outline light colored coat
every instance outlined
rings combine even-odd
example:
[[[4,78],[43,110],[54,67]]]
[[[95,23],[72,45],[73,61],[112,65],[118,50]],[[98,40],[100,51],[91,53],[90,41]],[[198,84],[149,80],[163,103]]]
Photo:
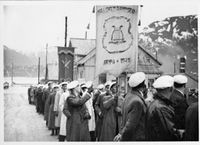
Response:
[[[62,112],[61,111],[59,105],[60,98],[63,93],[63,90],[62,89],[56,93],[54,105],[54,111],[57,111],[58,112],[58,116],[55,117],[55,125],[56,127],[60,127],[61,117]]]
[[[60,133],[58,134],[65,136],[66,136],[66,126],[67,118],[64,114],[63,111],[64,105],[66,100],[69,95],[69,92],[67,91],[65,92],[61,95],[59,103],[59,107],[61,111],[61,115],[60,128]]]
[[[95,117],[93,105],[93,93],[92,96],[85,104],[88,110],[91,117],[92,118],[88,120],[89,130],[90,131],[95,131]]]

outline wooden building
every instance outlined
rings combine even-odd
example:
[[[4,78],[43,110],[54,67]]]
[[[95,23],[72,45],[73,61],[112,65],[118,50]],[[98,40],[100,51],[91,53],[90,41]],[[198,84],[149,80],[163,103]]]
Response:
[[[113,80],[117,79],[113,76],[108,74],[100,74],[102,75],[95,76],[96,51],[95,44],[95,39],[89,39],[71,38],[70,41],[71,45],[75,48],[74,53],[75,51],[74,70],[74,80],[85,81],[92,81],[94,82],[94,86],[96,86],[99,84],[104,83],[109,80]],[[138,49],[138,63],[137,70],[143,72],[147,75],[146,82],[147,85],[151,85],[155,79],[156,78],[162,73],[159,69],[161,65],[161,63],[150,54],[141,46],[139,44]],[[122,73],[120,83],[125,85],[127,82],[128,78],[132,72],[127,72],[123,74]]]

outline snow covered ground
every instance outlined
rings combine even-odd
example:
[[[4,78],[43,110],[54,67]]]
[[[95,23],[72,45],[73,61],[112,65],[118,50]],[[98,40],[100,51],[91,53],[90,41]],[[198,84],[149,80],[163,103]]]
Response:
[[[28,105],[27,87],[19,86],[14,86],[7,89],[9,90],[4,90],[4,141],[58,141],[56,136],[50,136],[51,132],[46,127],[45,122],[42,115],[37,114],[35,110],[35,106],[33,105]]]

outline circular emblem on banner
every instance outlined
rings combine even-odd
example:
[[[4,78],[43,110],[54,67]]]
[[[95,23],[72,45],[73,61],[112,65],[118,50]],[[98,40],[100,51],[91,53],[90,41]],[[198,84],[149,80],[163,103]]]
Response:
[[[113,16],[107,19],[106,19],[103,25],[104,34],[102,40],[102,45],[105,50],[109,53],[111,54],[114,53],[121,53],[126,51],[132,46],[133,42],[133,35],[131,32],[131,24],[130,19],[126,18],[128,17],[120,16]]]

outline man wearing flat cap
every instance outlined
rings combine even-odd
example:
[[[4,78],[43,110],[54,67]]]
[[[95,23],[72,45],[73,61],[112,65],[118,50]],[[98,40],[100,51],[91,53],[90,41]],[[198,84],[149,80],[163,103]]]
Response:
[[[136,72],[130,76],[129,82],[129,86],[131,89],[127,94],[125,97],[125,99],[122,106],[122,121],[121,128],[119,134],[113,139],[116,141],[144,141],[145,139],[145,120],[146,108],[146,104],[144,98],[144,93],[146,89],[145,80],[145,74],[142,72]]]
[[[185,89],[187,81],[187,77],[183,75],[175,75],[174,78],[174,88],[175,88],[170,98],[171,102],[172,101],[175,114],[175,126],[177,129],[181,129],[184,130],[185,128],[185,114],[188,107],[187,101],[186,100]]]
[[[174,81],[173,77],[172,77],[168,75],[165,75],[160,77],[153,83],[153,87],[156,89],[157,93],[153,95],[154,99],[154,100],[150,105],[147,110],[146,119],[146,139],[149,141],[175,141],[179,139],[179,134],[178,130],[174,127],[174,110],[172,106],[172,103],[170,99],[173,89],[173,85]]]

